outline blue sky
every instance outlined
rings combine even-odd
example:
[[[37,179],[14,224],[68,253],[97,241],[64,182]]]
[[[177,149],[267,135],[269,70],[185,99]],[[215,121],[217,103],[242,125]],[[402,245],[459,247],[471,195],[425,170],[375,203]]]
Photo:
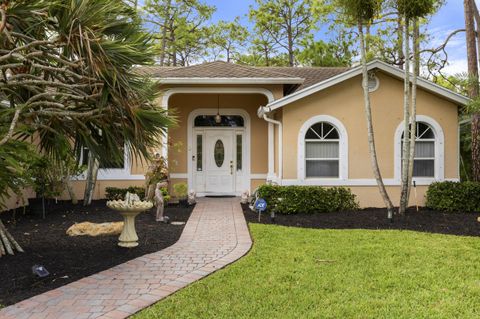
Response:
[[[464,27],[464,23],[463,0],[447,0],[444,6],[431,20],[428,27],[432,36],[430,46],[435,47],[442,43],[449,33],[454,30]],[[242,16],[242,23],[249,24],[247,16],[249,6],[254,4],[255,0],[202,0],[208,4],[217,6],[217,10],[213,18],[214,21],[223,20],[232,20],[237,16]],[[447,52],[449,56],[450,65],[446,68],[446,72],[453,74],[465,72],[467,67],[466,59],[465,38],[464,33],[460,33],[451,40],[447,48]],[[325,36],[321,32],[315,37],[320,38]]]

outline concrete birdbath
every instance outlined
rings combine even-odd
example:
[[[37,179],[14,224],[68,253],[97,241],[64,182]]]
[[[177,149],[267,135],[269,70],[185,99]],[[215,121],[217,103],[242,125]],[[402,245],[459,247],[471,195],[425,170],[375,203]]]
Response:
[[[132,198],[139,198],[134,194],[130,194],[128,192],[125,200],[118,200],[108,201],[107,204],[108,207],[119,212],[123,216],[124,220],[124,224],[122,232],[119,237],[119,241],[118,245],[122,247],[130,248],[138,246],[138,236],[136,232],[135,225],[135,220],[136,216],[142,212],[150,209],[153,207],[153,203],[148,201],[132,200]]]

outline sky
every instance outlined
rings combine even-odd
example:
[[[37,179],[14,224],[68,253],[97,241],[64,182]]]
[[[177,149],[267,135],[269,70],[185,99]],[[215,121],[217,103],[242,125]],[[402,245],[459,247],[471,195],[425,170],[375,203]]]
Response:
[[[454,30],[464,28],[464,23],[463,0],[447,0],[446,3],[436,15],[432,17],[428,27],[432,36],[429,47],[436,47],[443,43],[448,34]],[[254,4],[256,0],[202,0],[207,4],[216,6],[217,10],[213,17],[213,21],[224,20],[231,21],[237,16],[242,17],[241,22],[247,25],[251,24],[246,16],[249,10],[249,6]],[[467,66],[465,40],[465,33],[460,33],[451,39],[447,48],[449,63],[444,72],[452,75],[467,71]],[[320,33],[316,35],[316,38],[329,37],[321,33],[325,31],[319,31]],[[480,0],[476,2],[480,4]]]

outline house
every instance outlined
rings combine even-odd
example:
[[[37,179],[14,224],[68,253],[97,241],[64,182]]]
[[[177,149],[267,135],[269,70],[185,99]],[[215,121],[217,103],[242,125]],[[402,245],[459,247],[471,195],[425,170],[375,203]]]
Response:
[[[300,185],[343,186],[351,188],[364,208],[384,206],[373,177],[369,153],[363,97],[361,68],[312,68],[252,67],[222,62],[213,62],[187,67],[142,67],[139,71],[158,80],[161,93],[160,106],[174,112],[180,124],[168,131],[168,146],[157,152],[167,157],[172,183],[185,182],[200,195],[239,195],[246,190],[252,191],[260,185],[269,182],[284,185]],[[423,79],[419,79],[417,143],[414,170],[419,205],[424,203],[424,195],[430,182],[446,180],[457,181],[459,177],[459,108],[469,102],[467,98]],[[379,61],[374,61],[368,64],[373,120],[380,169],[391,198],[398,204],[400,190],[401,160],[401,142],[403,131],[403,71]],[[143,184],[146,163],[130,161],[126,153],[123,167],[100,170],[96,192],[96,198],[103,198],[105,187],[112,186],[120,187]],[[83,195],[84,182],[80,179],[74,183],[79,198]]]

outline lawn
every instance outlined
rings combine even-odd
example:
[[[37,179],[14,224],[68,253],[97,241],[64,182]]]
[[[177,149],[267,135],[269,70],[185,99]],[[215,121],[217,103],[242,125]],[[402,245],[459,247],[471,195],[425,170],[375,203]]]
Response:
[[[392,230],[317,230],[255,224],[249,224],[255,243],[250,253],[244,258],[230,266],[184,289],[136,315],[135,319],[156,318],[480,318],[480,239],[476,237],[465,237]]]

